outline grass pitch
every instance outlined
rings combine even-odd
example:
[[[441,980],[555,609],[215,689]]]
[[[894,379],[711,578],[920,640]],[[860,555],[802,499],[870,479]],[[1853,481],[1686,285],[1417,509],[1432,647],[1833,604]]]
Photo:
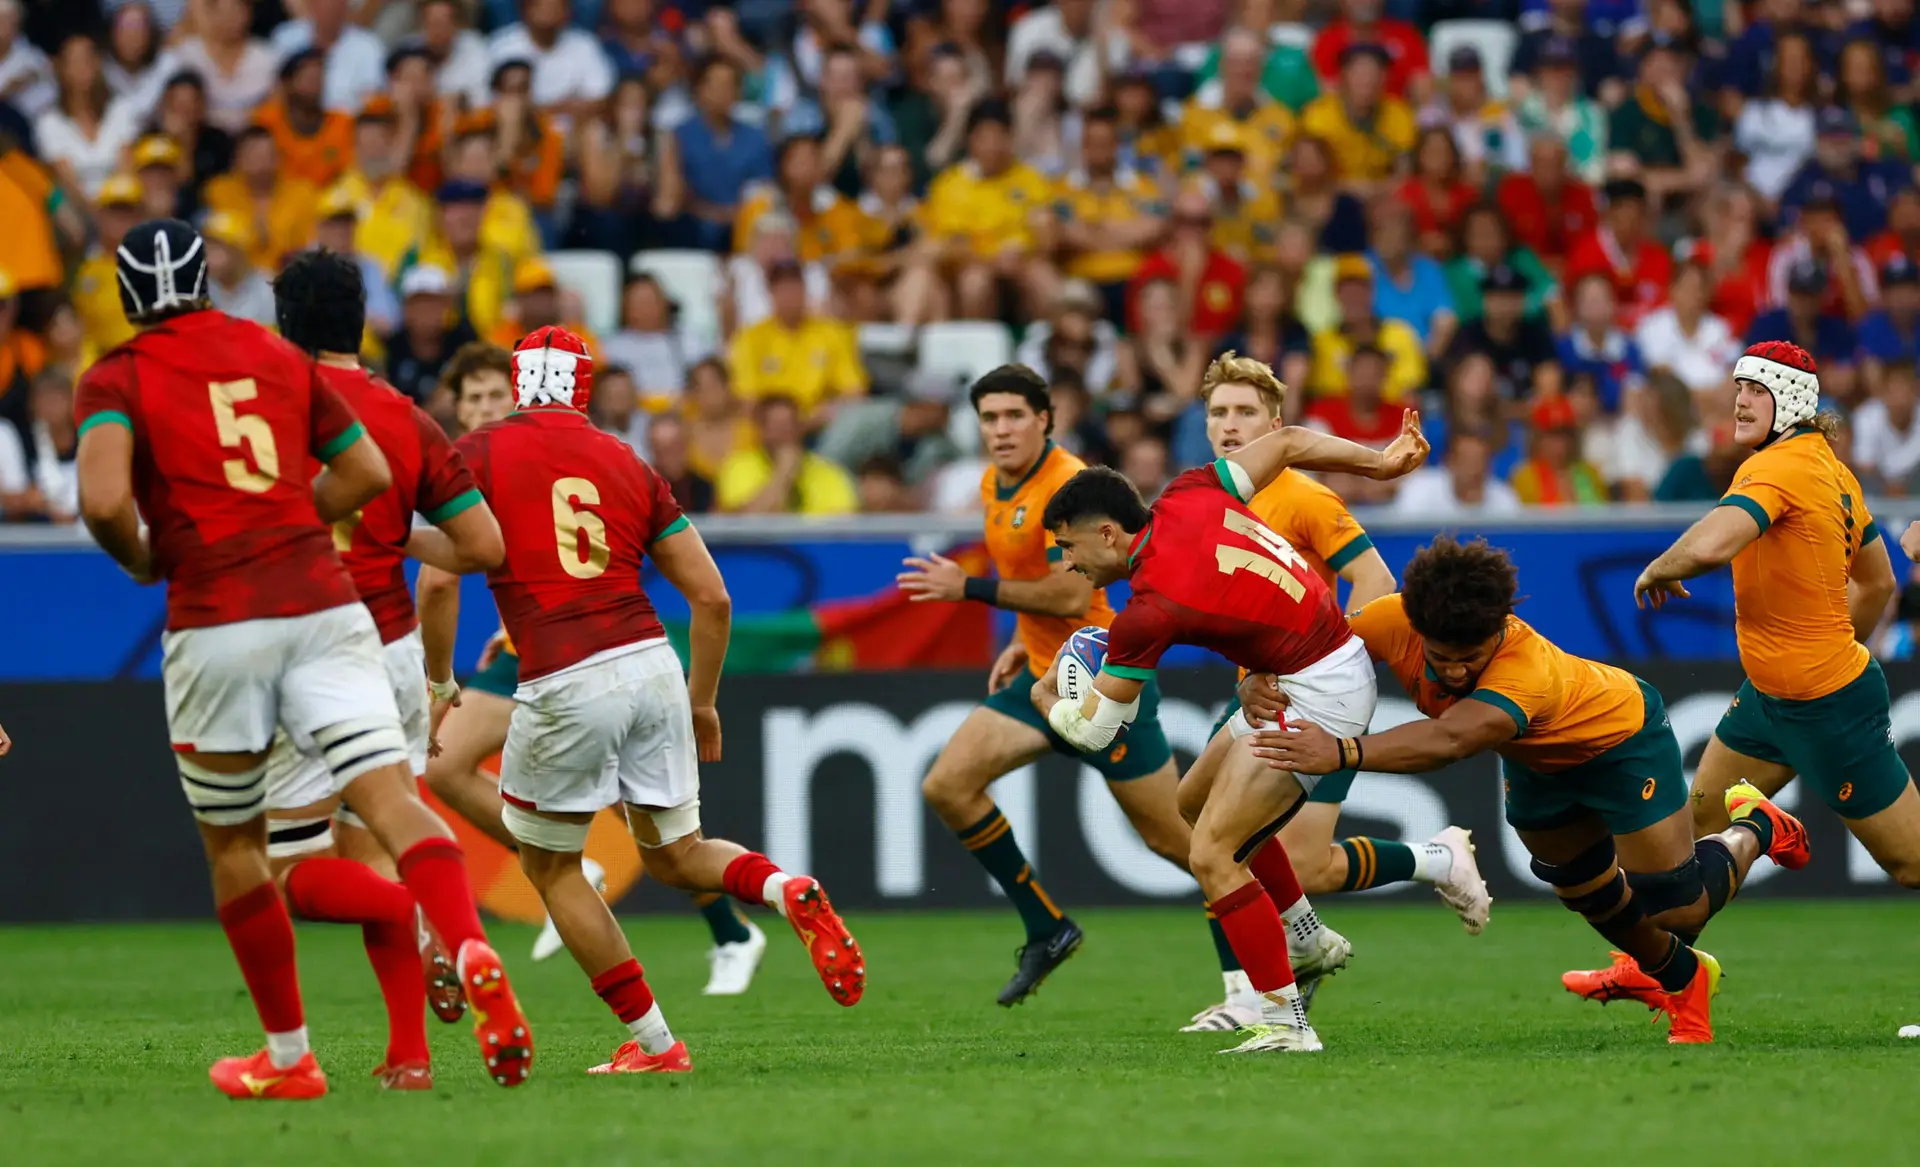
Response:
[[[993,1005],[1019,936],[1013,914],[853,915],[872,977],[864,1003],[849,1011],[832,1004],[781,922],[765,919],[772,947],[751,996],[703,999],[705,932],[696,917],[629,920],[628,933],[697,1069],[690,1077],[590,1079],[581,1073],[625,1037],[566,957],[529,964],[529,929],[495,930],[538,1035],[538,1064],[528,1086],[505,1092],[484,1081],[467,1028],[432,1025],[439,1087],[430,1095],[383,1095],[366,1075],[382,1052],[384,1016],[354,928],[302,925],[300,943],[310,1027],[335,1093],[314,1104],[236,1104],[217,1095],[204,1076],[214,1057],[257,1049],[258,1029],[217,928],[207,925],[0,929],[0,1163],[469,1164],[725,1164],[1408,1163],[1912,1163],[1910,1127],[1919,1045],[1895,1038],[1898,1025],[1920,1020],[1920,931],[1907,901],[1842,904],[1741,902],[1715,923],[1706,943],[1728,969],[1712,1047],[1671,1049],[1641,1007],[1584,1005],[1558,988],[1562,969],[1604,961],[1604,947],[1571,915],[1551,905],[1497,906],[1489,932],[1474,940],[1442,908],[1359,905],[1328,896],[1322,909],[1356,944],[1355,962],[1324,989],[1313,1014],[1329,1050],[1314,1056],[1216,1057],[1226,1037],[1173,1032],[1220,988],[1197,909],[1082,913],[1088,946],[1023,1008]]]

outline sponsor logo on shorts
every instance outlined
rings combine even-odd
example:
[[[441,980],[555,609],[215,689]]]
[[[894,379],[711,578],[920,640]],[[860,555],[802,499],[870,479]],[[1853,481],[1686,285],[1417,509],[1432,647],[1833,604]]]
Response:
[[[1641,798],[1645,801],[1650,801],[1656,790],[1657,780],[1653,778],[1648,778],[1641,790]]]
[[[1849,800],[1853,791],[1853,784],[1850,782],[1844,782],[1839,789],[1837,793],[1838,799],[1844,802]]]
[[[1108,757],[1109,762],[1113,764],[1117,764],[1123,761],[1128,752],[1128,746],[1123,743],[1112,750]]]

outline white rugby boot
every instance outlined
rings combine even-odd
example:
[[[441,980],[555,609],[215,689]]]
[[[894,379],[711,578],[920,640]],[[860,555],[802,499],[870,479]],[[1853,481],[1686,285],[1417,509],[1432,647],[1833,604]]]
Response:
[[[565,945],[549,915],[540,934],[536,939],[531,952],[531,959],[536,962],[544,961],[563,949]],[[583,873],[594,890],[604,896],[607,886],[604,867],[594,860],[583,856],[581,863]]]
[[[1310,994],[1320,981],[1347,966],[1353,951],[1351,942],[1341,934],[1323,924],[1303,942],[1296,944],[1290,931],[1289,938],[1289,959],[1303,994]]]
[[[1295,985],[1284,989],[1262,994],[1260,1022],[1244,1028],[1245,1040],[1237,1046],[1219,1052],[1223,1054],[1241,1054],[1287,1052],[1320,1052],[1323,1046],[1307,1017],[1305,1006]]]
[[[767,939],[764,933],[751,922],[746,922],[749,938],[744,941],[718,945],[709,950],[710,976],[702,995],[715,996],[732,996],[745,994],[750,986],[767,947]]]
[[[1491,899],[1486,883],[1478,867],[1470,832],[1458,826],[1449,826],[1429,840],[1431,844],[1446,847],[1452,856],[1451,869],[1447,877],[1434,883],[1435,891],[1446,904],[1458,914],[1465,929],[1471,935],[1481,935],[1489,919]]]
[[[1195,1014],[1188,1025],[1181,1027],[1180,1032],[1231,1032],[1259,1023],[1261,998],[1253,988],[1244,971],[1223,972],[1226,989],[1226,995],[1222,1003],[1210,1006]]]

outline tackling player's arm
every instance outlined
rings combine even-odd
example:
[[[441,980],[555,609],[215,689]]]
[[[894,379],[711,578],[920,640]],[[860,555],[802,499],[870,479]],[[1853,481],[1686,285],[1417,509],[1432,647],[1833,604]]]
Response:
[[[721,755],[721,732],[717,706],[717,691],[730,637],[731,599],[722,576],[699,532],[682,517],[650,545],[648,552],[665,579],[683,595],[690,607],[688,688],[700,761],[719,762]]]
[[[1438,769],[1516,738],[1522,728],[1512,708],[1513,702],[1501,694],[1480,690],[1450,707],[1438,718],[1416,720],[1381,733],[1341,739],[1310,722],[1292,722],[1285,728],[1259,731],[1251,737],[1255,755],[1267,759],[1274,768],[1309,774],[1326,774],[1348,769],[1365,769],[1388,773],[1413,774]]]
[[[312,484],[313,500],[321,522],[330,525],[349,516],[392,485],[391,469],[384,455],[340,395],[315,374],[310,380],[310,452],[325,466]]]
[[[1050,549],[1048,576],[1029,580],[1002,579],[990,576],[969,576],[957,562],[936,553],[923,557],[910,557],[903,562],[911,570],[898,573],[896,583],[914,601],[951,601],[974,600],[1011,611],[1073,619],[1086,614],[1095,592],[1088,578],[1068,570]]]
[[[1866,642],[1885,617],[1898,587],[1885,542],[1875,524],[1869,521],[1861,547],[1851,559],[1847,589],[1849,613],[1857,641]]]
[[[134,438],[130,410],[122,380],[116,374],[122,361],[101,361],[83,377],[76,392],[75,412],[80,438],[76,462],[81,517],[97,543],[139,583],[154,582],[151,549],[141,527],[133,492]]]
[[[1386,449],[1376,449],[1300,426],[1288,426],[1277,429],[1224,456],[1222,462],[1243,470],[1248,483],[1224,482],[1244,504],[1288,467],[1305,470],[1346,472],[1381,480],[1396,478],[1412,471],[1424,461],[1430,447],[1420,429],[1417,411],[1404,412],[1401,432]]]

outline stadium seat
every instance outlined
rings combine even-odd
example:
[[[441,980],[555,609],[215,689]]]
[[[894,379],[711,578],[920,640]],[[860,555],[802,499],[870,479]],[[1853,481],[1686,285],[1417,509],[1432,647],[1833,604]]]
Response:
[[[1269,27],[1268,37],[1270,44],[1295,48],[1304,52],[1309,51],[1317,34],[1312,26],[1299,23],[1280,23]]]
[[[857,333],[858,348],[864,356],[906,357],[911,354],[913,347],[913,331],[910,326],[894,323],[870,322],[859,325]]]
[[[1012,338],[1005,326],[995,321],[955,321],[927,325],[921,330],[919,346],[919,368],[950,375],[970,381],[990,370],[1011,361],[1014,350]]]
[[[1429,45],[1429,57],[1436,75],[1444,76],[1446,60],[1451,50],[1469,45],[1479,51],[1488,91],[1493,96],[1504,97],[1507,91],[1510,64],[1518,43],[1518,35],[1513,24],[1490,20],[1463,19],[1440,21],[1432,27]]]
[[[597,336],[606,336],[619,329],[620,321],[622,277],[618,259],[608,252],[584,250],[563,250],[550,253],[546,258],[560,286],[579,295],[583,303],[584,324]]]
[[[678,308],[684,325],[696,335],[718,344],[719,330],[717,299],[723,279],[720,261],[713,253],[699,250],[656,250],[637,253],[631,263],[631,272],[652,274]]]

